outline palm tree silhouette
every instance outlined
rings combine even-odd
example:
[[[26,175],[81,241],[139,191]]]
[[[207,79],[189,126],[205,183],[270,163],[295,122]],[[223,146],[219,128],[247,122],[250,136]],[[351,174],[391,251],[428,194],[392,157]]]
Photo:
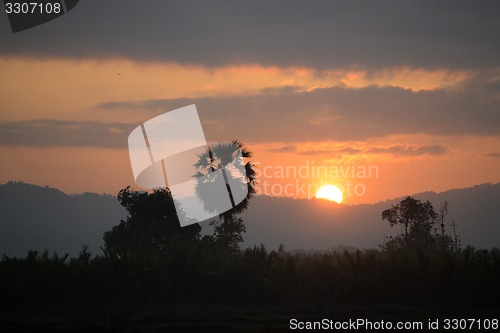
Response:
[[[220,207],[220,199],[214,195],[214,184],[223,182],[227,191],[232,208],[219,214],[219,221],[212,221],[211,224],[215,226],[214,236],[227,245],[232,248],[238,248],[238,243],[242,241],[241,233],[246,231],[241,219],[235,218],[235,215],[243,211],[248,208],[251,197],[256,193],[255,189],[256,181],[256,172],[253,165],[248,159],[252,157],[252,153],[238,140],[234,140],[229,142],[218,142],[208,147],[206,151],[198,155],[199,159],[194,165],[197,171],[196,177],[195,190],[196,194],[203,204],[205,210],[212,212],[217,212]]]

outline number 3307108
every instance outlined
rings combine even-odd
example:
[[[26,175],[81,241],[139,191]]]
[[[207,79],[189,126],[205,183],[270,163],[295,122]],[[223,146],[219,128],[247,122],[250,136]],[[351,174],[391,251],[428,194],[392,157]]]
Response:
[[[9,3],[5,3],[6,9],[6,13],[9,14],[13,13],[14,14],[53,14],[53,13],[57,14],[61,13],[61,4],[58,2],[54,3],[46,2],[41,3],[33,2],[24,2],[18,3],[20,2],[11,3],[7,2]]]

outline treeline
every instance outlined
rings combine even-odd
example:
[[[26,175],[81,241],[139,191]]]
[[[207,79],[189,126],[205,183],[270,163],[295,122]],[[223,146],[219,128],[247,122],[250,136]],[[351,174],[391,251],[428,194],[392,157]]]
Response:
[[[84,249],[78,258],[59,257],[55,254],[31,252],[23,259],[3,257],[0,263],[0,305],[2,313],[21,312],[43,313],[46,309],[81,315],[111,311],[145,309],[158,306],[262,306],[305,305],[323,306],[374,305],[443,306],[468,306],[482,308],[498,307],[500,272],[500,250],[476,250],[469,247],[457,253],[447,252],[430,254],[422,252],[414,253],[397,252],[387,253],[376,250],[311,255],[289,254],[283,251],[268,251],[262,246],[238,252],[227,252],[201,242],[196,245],[175,244],[170,247],[167,255],[138,255],[120,259],[100,256],[93,257]]]

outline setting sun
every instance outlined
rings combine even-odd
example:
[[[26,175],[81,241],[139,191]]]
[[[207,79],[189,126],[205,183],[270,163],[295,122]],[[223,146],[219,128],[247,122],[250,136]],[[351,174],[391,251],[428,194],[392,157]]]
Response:
[[[316,196],[317,199],[325,199],[336,202],[340,204],[342,202],[343,196],[342,192],[341,191],[337,186],[331,185],[324,185],[317,191]]]

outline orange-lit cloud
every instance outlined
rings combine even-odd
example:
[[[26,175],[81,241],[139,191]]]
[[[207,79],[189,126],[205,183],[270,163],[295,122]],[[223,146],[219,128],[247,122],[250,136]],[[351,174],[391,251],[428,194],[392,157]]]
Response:
[[[471,76],[470,72],[463,71],[394,69],[370,73],[365,71],[333,70],[318,71],[305,68],[292,68],[266,67],[254,65],[231,66],[212,69],[200,66],[183,66],[173,63],[136,63],[120,59],[97,61],[44,60],[0,58],[0,84],[3,88],[0,92],[0,120],[23,120],[37,118],[46,118],[92,120],[98,119],[111,121],[110,116],[101,111],[93,112],[93,108],[97,105],[111,101],[134,101],[156,99],[195,98],[210,96],[224,96],[253,94],[263,89],[293,86],[302,91],[309,91],[319,88],[342,86],[358,88],[374,85],[382,86],[391,85],[413,90],[455,87]]]

